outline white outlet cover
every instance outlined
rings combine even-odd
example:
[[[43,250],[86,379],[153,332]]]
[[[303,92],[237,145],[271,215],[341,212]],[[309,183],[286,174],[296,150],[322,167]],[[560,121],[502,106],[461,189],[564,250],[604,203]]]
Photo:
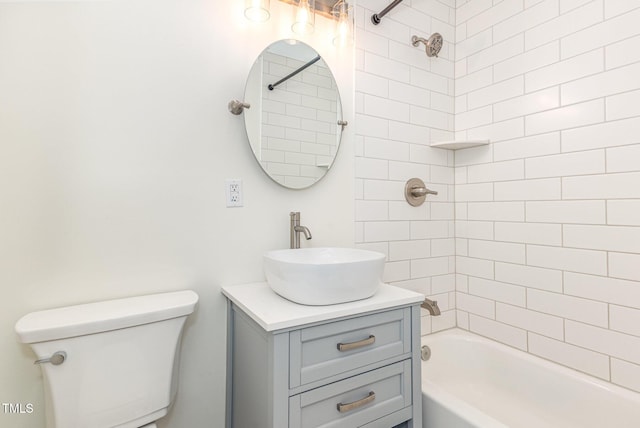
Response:
[[[225,185],[226,207],[243,207],[242,179],[225,179]]]

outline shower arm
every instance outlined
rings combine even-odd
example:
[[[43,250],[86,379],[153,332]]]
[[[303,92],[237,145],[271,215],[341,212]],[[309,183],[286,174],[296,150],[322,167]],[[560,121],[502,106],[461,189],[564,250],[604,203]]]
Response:
[[[374,25],[377,25],[381,22],[381,18],[403,1],[404,0],[395,0],[380,12],[371,16],[371,20]]]

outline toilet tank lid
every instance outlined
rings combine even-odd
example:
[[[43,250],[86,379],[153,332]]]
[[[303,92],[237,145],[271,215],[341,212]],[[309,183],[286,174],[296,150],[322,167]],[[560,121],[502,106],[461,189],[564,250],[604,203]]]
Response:
[[[188,315],[192,313],[198,300],[198,295],[190,290],[140,296],[71,306],[29,313],[16,322],[15,328],[19,341],[25,343],[31,343],[54,340],[130,327]]]

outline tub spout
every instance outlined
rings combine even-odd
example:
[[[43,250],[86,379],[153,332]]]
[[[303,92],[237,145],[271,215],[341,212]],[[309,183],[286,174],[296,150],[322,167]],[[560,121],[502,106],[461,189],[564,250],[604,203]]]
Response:
[[[421,307],[429,311],[430,315],[434,316],[438,316],[442,314],[437,304],[437,301],[432,300],[425,298],[422,304],[421,303]]]

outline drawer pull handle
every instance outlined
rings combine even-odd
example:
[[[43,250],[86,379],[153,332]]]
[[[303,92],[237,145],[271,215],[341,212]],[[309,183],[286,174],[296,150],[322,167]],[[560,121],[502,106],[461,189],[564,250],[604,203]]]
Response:
[[[375,343],[375,335],[371,335],[367,338],[356,342],[346,343],[337,343],[337,349],[342,352],[351,350],[370,345]]]
[[[359,400],[349,403],[337,403],[337,410],[341,413],[349,412],[372,402],[375,400],[375,392],[371,391],[367,396]]]

